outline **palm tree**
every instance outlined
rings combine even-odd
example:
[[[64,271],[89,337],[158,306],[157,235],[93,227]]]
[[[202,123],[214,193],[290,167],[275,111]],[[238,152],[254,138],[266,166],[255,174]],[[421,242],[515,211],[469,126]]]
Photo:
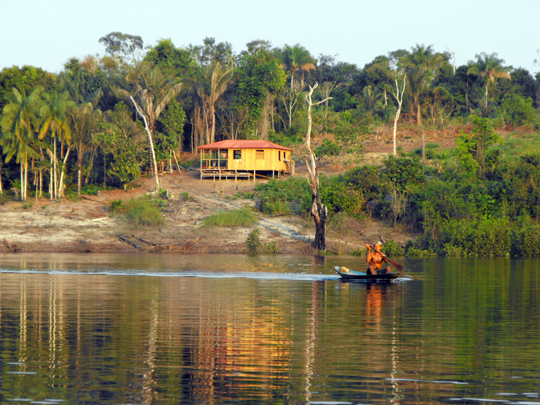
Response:
[[[153,133],[156,122],[165,108],[178,94],[181,91],[183,84],[172,80],[163,75],[157,68],[153,68],[148,62],[143,61],[133,65],[124,65],[121,76],[116,90],[119,95],[131,101],[140,116],[143,120],[148,137],[152,155],[156,185],[156,190],[159,190],[159,183],[153,138]]]
[[[64,65],[64,70],[59,77],[61,83],[68,91],[72,100],[78,104],[82,104],[90,102],[96,105],[103,95],[106,86],[105,73],[101,70],[98,58],[91,56],[87,56],[84,60],[80,61],[76,58],[72,58]]]
[[[97,126],[101,113],[96,107],[103,94],[102,83],[104,76],[99,67],[99,62],[96,57],[88,56],[81,62],[75,58],[70,59],[65,66],[65,70],[60,76],[61,81],[68,91],[72,99],[77,103],[76,107],[70,109],[68,115],[70,127],[72,131],[72,135],[73,145],[77,152],[78,184],[78,196],[80,196],[83,158],[88,149],[92,146],[92,136]]]
[[[14,87],[8,98],[9,103],[4,107],[1,123],[3,133],[0,142],[6,157],[6,163],[15,155],[21,170],[21,200],[26,201],[28,177],[28,158],[34,156],[32,145],[34,135],[39,127],[39,121],[38,114],[41,103],[41,88],[36,88],[28,97],[25,92]]]
[[[53,152],[49,151],[52,156],[53,171],[51,180],[53,184],[51,199],[57,199],[62,189],[62,181],[58,182],[57,167],[57,153],[56,138],[57,136],[64,141],[69,141],[71,138],[71,130],[68,123],[67,114],[70,109],[75,108],[75,104],[71,99],[68,91],[59,94],[55,89],[49,93],[45,93],[43,97],[45,103],[41,108],[40,112],[43,122],[39,134],[39,138],[43,139],[50,131],[53,144]],[[60,180],[63,180],[65,168],[63,164]],[[65,159],[66,161],[69,154],[70,146]]]
[[[470,74],[480,76],[484,78],[486,82],[485,88],[484,109],[487,110],[488,92],[490,83],[494,84],[497,78],[505,78],[511,80],[511,76],[504,69],[502,65],[505,61],[497,57],[497,53],[493,53],[489,55],[483,52],[474,56],[477,58],[477,62],[471,61],[468,62],[469,68],[466,74]]]
[[[297,44],[292,47],[286,44],[283,50],[278,50],[276,56],[281,60],[283,69],[291,72],[291,89],[294,89],[294,78],[297,73],[302,73],[301,81],[302,83],[301,87],[303,87],[304,74],[316,69],[315,65],[315,61],[304,47],[299,44]]]
[[[73,144],[77,152],[77,160],[78,182],[77,195],[80,196],[81,188],[81,183],[83,156],[92,145],[92,135],[97,129],[101,115],[101,111],[93,109],[96,107],[91,103],[84,103],[69,110],[69,122],[71,130]]]
[[[223,95],[232,79],[234,69],[232,63],[225,65],[214,59],[209,65],[201,66],[196,74],[195,85],[197,89],[197,93],[201,99],[202,103],[202,112],[203,128],[199,129],[205,129],[206,143],[212,143],[215,141],[216,119],[216,104],[219,98]]]
[[[417,125],[420,126],[422,135],[422,161],[425,161],[425,133],[422,124],[422,106],[425,96],[430,92],[434,77],[436,73],[436,69],[442,65],[447,60],[448,56],[446,55],[434,52],[432,45],[427,47],[417,44],[411,51],[400,59],[398,63],[399,67],[403,70],[407,77],[409,86],[408,87],[413,106],[416,111],[417,119]]]
[[[412,48],[411,53],[402,58],[400,62],[403,66],[408,79],[408,86],[414,108],[416,111],[418,125],[422,125],[422,115],[421,108],[423,97],[429,90],[434,78],[437,69],[446,59],[445,55],[434,52],[432,45],[427,47],[418,44]]]

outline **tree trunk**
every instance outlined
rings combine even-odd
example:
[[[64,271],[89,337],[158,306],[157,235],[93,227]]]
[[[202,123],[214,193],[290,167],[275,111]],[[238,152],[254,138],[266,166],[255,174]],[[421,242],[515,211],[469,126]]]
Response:
[[[312,204],[311,215],[314,220],[316,228],[316,232],[312,247],[318,250],[326,250],[325,237],[326,224],[328,219],[327,208],[320,200],[319,187],[319,173],[318,160],[312,150],[310,145],[311,139],[312,122],[311,113],[312,106],[324,103],[326,99],[313,104],[312,100],[312,95],[314,90],[319,86],[317,82],[312,88],[310,85],[310,91],[306,96],[306,100],[308,104],[307,117],[308,115],[308,125],[305,143],[308,153],[306,157],[306,165],[309,175],[308,182],[312,190]]]
[[[21,201],[24,201],[24,191],[23,193],[24,187],[24,168],[23,163],[21,158],[20,165],[20,183]]]
[[[487,109],[488,93],[488,87],[489,81],[486,85],[485,92],[485,98],[484,107],[486,111],[486,115],[487,113]]]
[[[423,125],[421,126],[422,142],[422,162],[425,163],[425,133]]]
[[[54,132],[53,134],[53,151],[54,149],[53,156],[53,173],[54,177],[53,182],[53,199],[56,200],[57,198],[57,177],[56,158],[56,138]]]
[[[4,194],[3,193],[2,177],[1,176],[2,172],[2,168],[3,162],[1,158],[0,159],[0,195]]]
[[[397,132],[397,123],[399,119],[402,106],[402,104],[403,96],[406,84],[406,74],[403,81],[403,88],[401,93],[401,95],[399,91],[399,87],[397,79],[395,80],[396,86],[396,94],[392,93],[396,99],[398,103],[398,109],[396,113],[394,121],[393,138],[393,154],[396,155],[397,153],[396,146],[397,140],[396,142]],[[385,98],[386,100],[386,95]]]
[[[417,112],[417,125],[421,126],[422,124],[422,118],[421,111],[420,102],[418,98],[416,98],[415,101]]]
[[[315,223],[316,231],[312,247],[318,250],[326,250],[325,235],[326,228],[326,224],[328,219],[327,211],[327,207],[321,202],[319,194],[318,187],[313,191],[312,202],[311,216],[313,217]]]
[[[49,191],[50,199],[52,202],[53,198],[53,180],[52,182],[53,176],[53,170],[52,165],[49,169]]]
[[[78,197],[80,197],[81,191],[81,185],[82,167],[82,158],[79,162],[79,158],[78,160],[78,165],[77,163],[78,169],[78,189],[77,193]]]
[[[270,124],[270,118],[273,100],[272,94],[268,93],[266,100],[264,105],[260,122],[260,134],[259,139],[267,140],[268,139]]]
[[[58,194],[63,197],[64,195],[64,190],[65,186],[64,185],[65,169],[66,165],[71,149],[71,145],[70,145],[67,150],[62,164],[62,169],[59,182]]]
[[[215,127],[216,125],[215,120],[216,122],[215,115],[215,106],[213,103],[210,107],[210,111],[211,127],[211,134],[210,143],[214,143],[215,141]]]
[[[81,191],[82,167],[82,161],[83,155],[82,151],[83,149],[83,145],[81,141],[78,145],[77,150],[77,196],[80,197]]]
[[[136,109],[139,114],[143,119],[145,125],[145,129],[148,135],[150,145],[152,154],[156,184],[156,191],[159,191],[159,181],[157,167],[153,142],[152,138],[152,134],[148,125],[148,123],[146,117],[139,108],[132,96],[130,97]]]

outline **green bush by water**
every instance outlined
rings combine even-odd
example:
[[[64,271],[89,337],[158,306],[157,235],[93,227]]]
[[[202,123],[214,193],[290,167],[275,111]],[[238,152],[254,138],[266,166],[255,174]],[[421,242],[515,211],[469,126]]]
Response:
[[[122,214],[132,226],[136,227],[145,226],[152,227],[160,225],[163,223],[164,219],[161,208],[165,203],[160,199],[153,200],[151,196],[144,196],[140,198],[132,198],[126,202],[122,200],[113,200],[109,205],[109,210],[111,214]]]
[[[260,230],[257,228],[250,232],[246,241],[247,249],[247,253],[250,255],[256,255],[260,253],[262,248],[262,244],[260,240]]]
[[[404,252],[399,245],[399,244],[391,240],[387,240],[389,241],[385,242],[382,248],[382,252],[389,257],[400,257],[404,256]]]

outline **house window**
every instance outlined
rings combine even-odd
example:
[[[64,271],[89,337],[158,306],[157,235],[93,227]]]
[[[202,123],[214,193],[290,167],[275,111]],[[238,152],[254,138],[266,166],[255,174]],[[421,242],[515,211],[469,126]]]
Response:
[[[278,151],[278,160],[281,161],[281,151]]]
[[[256,159],[259,160],[264,160],[264,150],[256,150]]]
[[[233,159],[237,160],[241,160],[241,150],[234,150],[233,153]]]

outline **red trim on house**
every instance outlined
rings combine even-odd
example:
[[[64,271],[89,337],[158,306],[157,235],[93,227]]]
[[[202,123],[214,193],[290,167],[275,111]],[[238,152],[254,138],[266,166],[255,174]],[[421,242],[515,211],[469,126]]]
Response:
[[[215,143],[204,145],[197,147],[200,149],[278,149],[288,151],[292,151],[292,149],[284,147],[280,145],[264,140],[223,140]]]

